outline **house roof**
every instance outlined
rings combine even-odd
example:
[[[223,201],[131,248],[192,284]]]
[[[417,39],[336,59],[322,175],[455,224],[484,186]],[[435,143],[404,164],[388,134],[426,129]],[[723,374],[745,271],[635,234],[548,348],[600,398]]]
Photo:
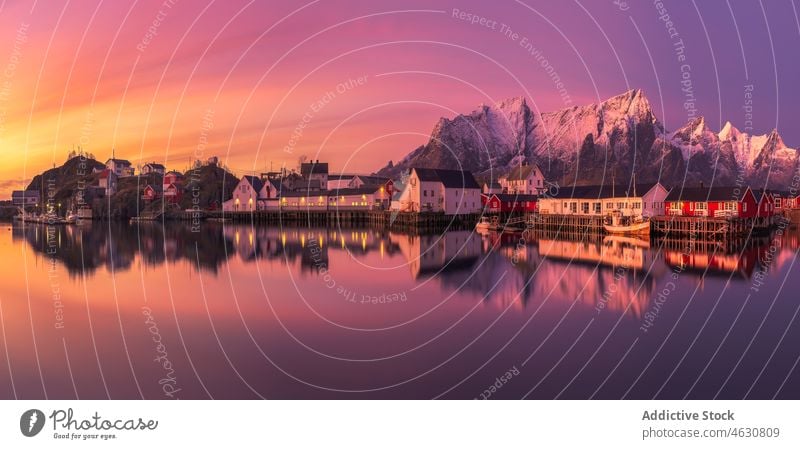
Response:
[[[537,201],[538,197],[537,195],[529,194],[496,194],[498,193],[489,195],[490,198],[495,197],[504,202],[509,202],[514,201],[518,202],[533,201]]]
[[[301,174],[305,177],[314,174],[328,174],[328,163],[320,163],[317,161],[313,162],[303,163],[301,165]]]
[[[636,184],[631,184],[576,186],[562,186],[550,197],[557,198],[567,198],[598,199],[628,197],[638,197],[642,196],[652,189],[658,183],[638,183]]]
[[[710,201],[732,201],[730,200],[740,201],[744,196],[748,188],[739,186],[725,186],[721,187],[703,187],[687,188],[677,187],[673,188],[666,198],[666,201],[697,201],[701,202]]]
[[[489,187],[490,188],[497,188],[497,189],[501,188],[501,186],[498,181],[494,181],[490,182],[485,182],[484,185]]]
[[[329,174],[328,179],[331,180],[349,180],[353,179],[356,175],[352,174]]]
[[[250,175],[244,175],[241,180],[247,180],[248,182],[253,188],[256,192],[260,192],[262,190],[263,186],[263,182],[259,177]]]
[[[391,179],[387,177],[368,175],[355,175],[366,185],[382,185],[388,182]]]
[[[107,162],[113,161],[116,163],[117,163],[129,166],[131,165],[130,161],[122,159],[109,158],[106,162],[107,165],[109,163]]]
[[[441,169],[417,168],[411,169],[416,172],[419,179],[425,182],[441,182],[447,188],[481,189],[471,172],[465,171]]]
[[[773,195],[775,193],[771,191],[763,189],[758,189],[756,190],[752,190],[753,193],[757,202],[761,202],[762,198],[765,194],[769,195],[768,197]]]
[[[164,165],[152,162],[144,165],[146,167],[148,166],[155,169],[165,169],[165,167]]]
[[[528,165],[517,166],[512,168],[510,172],[506,175],[507,181],[526,180],[532,173],[539,168],[534,164],[526,164]]]
[[[34,197],[40,197],[40,191],[36,190],[17,190],[12,192],[12,198]]]
[[[158,193],[163,191],[163,186],[160,184],[147,184],[144,189],[150,188],[153,190]]]

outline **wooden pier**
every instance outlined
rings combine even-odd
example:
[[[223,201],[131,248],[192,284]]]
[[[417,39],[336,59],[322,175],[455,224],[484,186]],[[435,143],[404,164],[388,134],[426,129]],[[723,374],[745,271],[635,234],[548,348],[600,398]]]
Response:
[[[698,217],[688,216],[660,216],[652,218],[652,231],[658,235],[668,237],[688,237],[693,239],[710,241],[723,239],[728,240],[755,233],[756,234],[767,231],[770,227],[765,223],[760,223],[751,218]]]
[[[577,215],[549,214],[536,214],[533,220],[534,226],[538,229],[557,230],[565,234],[571,232],[581,234],[588,233],[605,233],[604,224],[605,216]]]
[[[398,213],[382,210],[330,210],[326,211],[249,211],[239,212],[205,211],[202,215],[203,219],[222,220],[237,223],[245,223],[275,225],[300,225],[324,227],[335,227],[370,226],[380,229],[391,229],[414,232],[437,232],[455,229],[473,229],[479,218],[480,214],[457,215],[446,215],[442,213],[430,212]],[[192,212],[185,212],[186,217],[182,218],[187,220],[192,218]]]

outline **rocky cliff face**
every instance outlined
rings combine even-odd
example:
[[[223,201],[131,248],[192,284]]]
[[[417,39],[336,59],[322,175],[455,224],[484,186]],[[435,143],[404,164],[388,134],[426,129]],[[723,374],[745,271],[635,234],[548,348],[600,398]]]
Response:
[[[635,171],[637,181],[659,181],[671,185],[703,181],[717,185],[732,184],[742,180],[758,187],[784,188],[788,186],[797,164],[797,151],[786,146],[776,131],[764,136],[752,136],[739,131],[728,122],[719,133],[711,131],[702,117],[695,118],[678,130],[669,133],[659,121],[641,90],[634,89],[600,103],[539,114],[532,113],[525,98],[513,98],[491,106],[483,105],[468,115],[460,115],[452,119],[441,118],[436,125],[427,144],[419,147],[397,163],[383,168],[380,173],[392,175],[413,166],[440,168],[460,167],[487,179],[496,178],[508,171],[510,167],[523,161],[538,163],[550,180],[564,184],[590,184],[611,182],[611,178],[629,179]]]

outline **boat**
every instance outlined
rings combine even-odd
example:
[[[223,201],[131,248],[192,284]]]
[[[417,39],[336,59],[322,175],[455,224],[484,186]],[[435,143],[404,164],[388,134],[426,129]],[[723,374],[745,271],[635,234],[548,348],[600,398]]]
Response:
[[[476,231],[487,231],[491,228],[490,227],[492,224],[488,217],[482,216],[476,226]]]
[[[651,227],[651,224],[648,218],[642,217],[627,217],[623,216],[621,211],[616,210],[612,212],[610,219],[610,223],[604,223],[604,228],[607,233],[621,235],[649,235]]]
[[[481,233],[485,233],[491,231],[496,231],[504,229],[504,225],[499,222],[499,217],[495,216],[489,217],[480,217],[479,223],[476,226],[476,231]]]

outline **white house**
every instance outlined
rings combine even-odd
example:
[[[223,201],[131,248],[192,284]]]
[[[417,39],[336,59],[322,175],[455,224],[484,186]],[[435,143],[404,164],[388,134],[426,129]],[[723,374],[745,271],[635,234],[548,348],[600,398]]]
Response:
[[[12,204],[18,206],[34,206],[38,204],[41,198],[40,191],[36,190],[18,190],[12,192]]]
[[[153,173],[158,173],[164,175],[166,171],[164,165],[153,162],[149,162],[151,163],[144,164],[141,169],[141,174],[145,175]]]
[[[119,177],[125,177],[134,175],[134,169],[131,164],[128,160],[121,159],[117,159],[113,157],[108,159],[105,164],[107,169],[112,171]]]
[[[646,183],[642,184],[590,186],[561,186],[557,192],[548,196],[540,197],[538,207],[539,214],[589,215],[596,216],[604,216],[609,215],[614,211],[620,211],[623,216],[640,216],[651,217],[665,214],[665,199],[670,191],[659,183]]]
[[[535,164],[524,163],[524,164],[513,168],[508,174],[499,178],[499,183],[502,189],[502,193],[517,194],[533,194],[540,195],[546,190],[543,173],[539,167]],[[495,194],[501,192],[491,192]]]
[[[448,215],[456,215],[478,213],[481,209],[481,188],[470,172],[454,170],[419,168],[412,168],[408,181],[397,202],[400,211],[417,212],[421,211],[442,212]]]
[[[233,191],[232,198],[223,203],[223,211],[254,211],[258,209],[259,199],[262,199],[261,193],[263,189],[264,185],[263,181],[257,176],[244,175]]]
[[[327,182],[327,189],[332,190],[342,188],[347,188],[350,184],[350,183],[356,175],[352,174],[329,174]]]

